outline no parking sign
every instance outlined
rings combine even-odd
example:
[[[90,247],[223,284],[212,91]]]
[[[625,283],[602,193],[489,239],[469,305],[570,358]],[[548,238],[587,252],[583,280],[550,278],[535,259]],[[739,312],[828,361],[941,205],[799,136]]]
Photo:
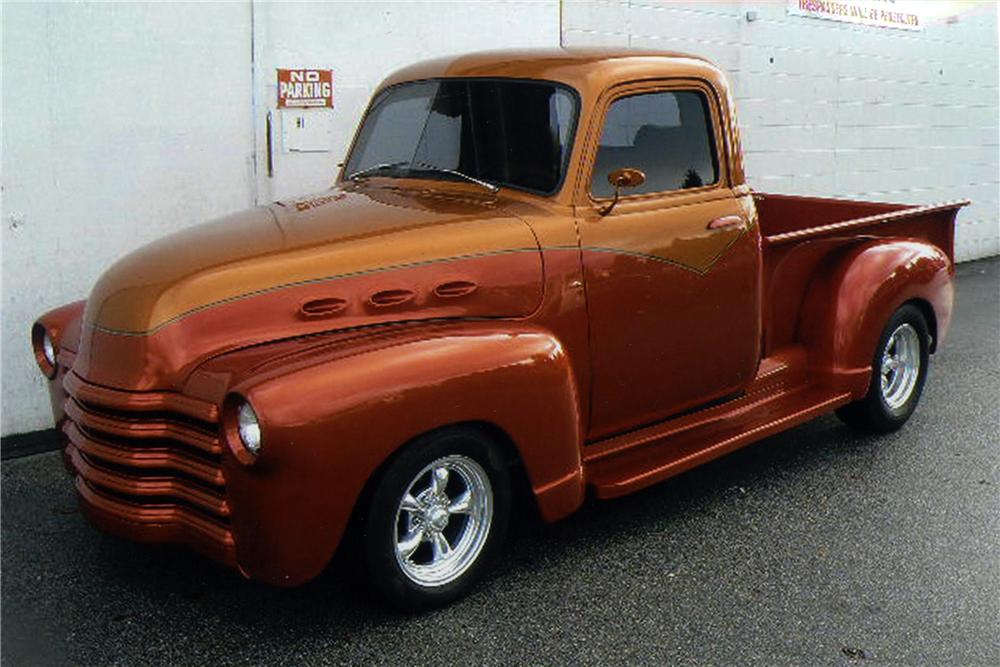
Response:
[[[333,108],[333,81],[332,70],[310,69],[278,69],[278,99],[277,104],[278,108],[310,108],[314,107]]]

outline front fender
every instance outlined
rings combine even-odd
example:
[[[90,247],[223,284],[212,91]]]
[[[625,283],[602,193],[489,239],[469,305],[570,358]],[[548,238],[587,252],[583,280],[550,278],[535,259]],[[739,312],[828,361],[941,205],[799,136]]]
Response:
[[[55,373],[48,377],[47,386],[54,423],[58,429],[64,417],[64,406],[66,395],[62,381],[79,348],[82,314],[86,302],[81,300],[67,304],[47,312],[38,318],[32,327],[31,336],[36,358],[40,355],[36,339],[40,337],[43,330],[48,332],[58,351],[58,361]]]
[[[421,434],[446,425],[463,422],[486,422],[503,430],[515,444],[544,517],[552,521],[573,511],[582,502],[581,425],[577,387],[565,350],[553,335],[531,326],[478,322],[427,330],[349,355],[342,348],[314,354],[240,382],[233,390],[249,398],[261,419],[264,447],[256,463],[247,468],[228,455],[225,465],[240,567],[250,576],[275,583],[295,584],[317,575],[326,565],[337,546],[366,482],[399,447]]]
[[[36,325],[45,326],[57,348],[65,348],[74,352],[78,349],[80,334],[80,328],[81,320],[86,301],[82,300],[70,303],[49,311],[38,318]]]
[[[950,324],[953,302],[953,264],[942,250],[932,244],[913,240],[879,240],[853,247],[827,271],[815,277],[806,299],[799,324],[800,336],[810,353],[810,367],[814,374],[828,378],[834,388],[849,391],[854,398],[861,398],[867,392],[874,352],[885,324],[894,312],[904,303],[915,301],[927,311],[935,345],[945,338]]]

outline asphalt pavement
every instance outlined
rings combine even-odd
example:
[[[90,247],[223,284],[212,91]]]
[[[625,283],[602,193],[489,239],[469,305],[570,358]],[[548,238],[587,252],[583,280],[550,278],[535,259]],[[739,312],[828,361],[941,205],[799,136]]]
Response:
[[[396,615],[370,597],[349,559],[338,559],[322,578],[293,590],[258,585],[183,549],[129,544],[90,528],[77,511],[72,485],[53,451],[2,462],[2,617],[0,656],[4,665],[438,664],[955,665],[1000,666],[1000,260],[959,265],[957,312],[951,337],[934,359],[921,405],[905,429],[882,438],[858,434],[829,415],[635,495],[611,502],[590,501],[573,517],[552,526],[527,518],[518,524],[498,569],[469,597],[443,610],[417,616]]]

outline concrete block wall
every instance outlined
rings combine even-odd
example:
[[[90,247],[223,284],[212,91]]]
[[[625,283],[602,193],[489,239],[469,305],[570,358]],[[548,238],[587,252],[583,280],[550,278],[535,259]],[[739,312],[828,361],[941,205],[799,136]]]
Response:
[[[961,261],[1000,253],[1000,160],[997,5],[993,3],[926,3],[937,12],[920,32],[862,26],[787,14],[785,2],[656,2],[652,0],[567,0],[563,6],[563,45],[633,47],[687,52],[711,58],[731,76],[741,121],[748,176],[753,187],[759,191],[921,203],[970,198],[974,203],[959,214],[955,251]]]

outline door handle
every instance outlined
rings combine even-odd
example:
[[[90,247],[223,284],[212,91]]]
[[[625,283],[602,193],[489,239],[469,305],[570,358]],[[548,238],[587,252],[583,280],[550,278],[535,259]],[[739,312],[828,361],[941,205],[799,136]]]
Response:
[[[714,219],[708,223],[707,228],[713,230],[742,226],[744,221],[739,215],[730,215],[728,216],[724,216]]]

